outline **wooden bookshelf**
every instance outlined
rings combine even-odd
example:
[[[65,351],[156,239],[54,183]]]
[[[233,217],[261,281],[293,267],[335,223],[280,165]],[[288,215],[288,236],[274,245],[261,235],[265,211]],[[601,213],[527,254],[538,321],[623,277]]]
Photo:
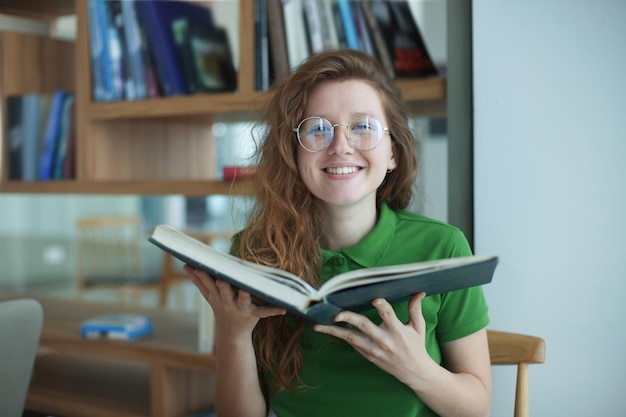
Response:
[[[200,94],[133,101],[98,103],[91,100],[91,65],[87,19],[87,0],[11,0],[0,3],[0,12],[46,19],[74,12],[77,18],[77,37],[74,43],[16,33],[0,33],[0,95],[2,111],[6,99],[9,95],[33,92],[50,93],[56,87],[74,91],[76,98],[76,178],[72,180],[41,182],[25,182],[8,179],[8,153],[6,141],[6,122],[3,117],[0,166],[0,192],[15,193],[135,194],[172,194],[195,195],[251,193],[250,182],[231,183],[219,181],[213,161],[217,150],[211,127],[216,117],[248,121],[256,119],[267,102],[267,95],[254,89],[255,62],[254,57],[254,0],[238,0],[239,51],[238,90],[232,93]],[[417,115],[445,115],[446,79],[436,78],[397,80],[404,97]]]

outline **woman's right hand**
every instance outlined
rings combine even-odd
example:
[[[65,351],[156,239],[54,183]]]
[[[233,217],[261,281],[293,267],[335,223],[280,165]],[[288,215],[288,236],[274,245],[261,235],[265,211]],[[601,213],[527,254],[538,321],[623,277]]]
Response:
[[[273,316],[286,314],[286,310],[282,308],[270,306],[258,306],[253,303],[249,293],[241,290],[237,291],[227,282],[223,280],[217,280],[207,273],[199,269],[196,269],[186,264],[183,268],[190,277],[203,296],[212,307],[216,319],[216,323],[220,331],[230,332],[234,332],[233,336],[240,332],[243,334],[248,334],[252,332],[259,319]]]

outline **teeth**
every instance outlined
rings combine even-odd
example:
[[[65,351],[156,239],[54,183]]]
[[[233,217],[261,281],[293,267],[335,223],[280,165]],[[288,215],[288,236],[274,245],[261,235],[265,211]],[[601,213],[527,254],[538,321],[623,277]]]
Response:
[[[344,175],[353,173],[357,171],[357,167],[331,167],[326,169],[329,174],[336,175]]]

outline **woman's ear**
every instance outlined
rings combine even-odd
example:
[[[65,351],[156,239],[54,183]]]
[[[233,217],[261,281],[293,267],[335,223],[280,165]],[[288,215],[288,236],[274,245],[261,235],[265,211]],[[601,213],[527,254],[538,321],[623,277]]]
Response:
[[[392,140],[391,145],[392,145],[391,150],[391,154],[390,159],[388,163],[387,172],[392,172],[397,166],[396,158],[397,148],[395,141]]]

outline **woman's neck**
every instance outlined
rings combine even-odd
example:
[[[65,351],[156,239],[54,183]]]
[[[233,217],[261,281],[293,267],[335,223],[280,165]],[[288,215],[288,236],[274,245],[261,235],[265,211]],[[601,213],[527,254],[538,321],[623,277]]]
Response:
[[[373,229],[377,222],[378,218],[378,214],[375,205],[369,205],[364,210],[362,206],[358,207],[353,206],[347,207],[327,207],[324,211],[323,215],[324,221],[324,229],[322,237],[321,246],[326,249],[331,250],[337,250],[349,247],[354,245],[360,241]]]

